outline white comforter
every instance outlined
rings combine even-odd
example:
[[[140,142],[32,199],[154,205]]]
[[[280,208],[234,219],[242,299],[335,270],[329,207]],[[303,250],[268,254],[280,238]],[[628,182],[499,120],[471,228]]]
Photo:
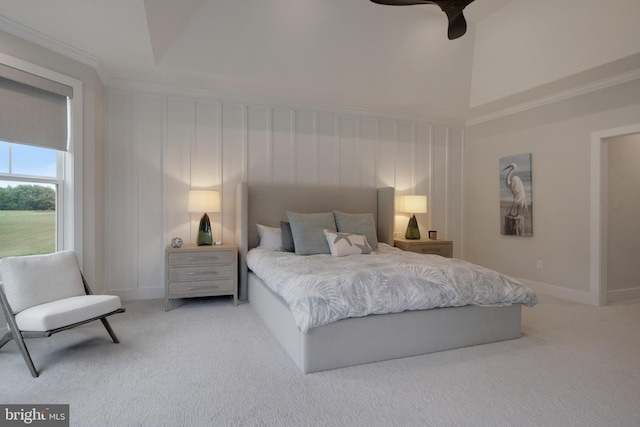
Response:
[[[354,255],[342,257],[327,255],[300,256],[290,253],[255,248],[249,251],[247,258],[248,267],[274,291],[289,304],[298,328],[304,333],[313,328],[346,318],[432,308],[471,305],[510,305],[515,302],[530,307],[537,304],[537,298],[531,290],[512,279],[494,271],[457,259],[444,258],[437,255],[426,255],[403,251],[381,243],[379,250],[369,255]]]

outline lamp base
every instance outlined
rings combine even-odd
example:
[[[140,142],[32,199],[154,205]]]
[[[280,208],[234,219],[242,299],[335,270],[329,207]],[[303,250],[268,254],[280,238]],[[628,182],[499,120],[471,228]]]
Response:
[[[412,214],[412,215],[409,220],[409,221],[405,235],[405,239],[412,240],[418,240],[421,238],[419,229],[415,214]]]
[[[208,245],[212,245],[212,234],[210,222],[208,215],[205,212],[200,221],[198,230],[197,241],[197,245],[200,246]]]

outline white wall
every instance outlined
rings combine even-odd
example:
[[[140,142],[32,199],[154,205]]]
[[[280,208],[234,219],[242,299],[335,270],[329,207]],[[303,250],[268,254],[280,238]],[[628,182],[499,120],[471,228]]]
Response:
[[[640,297],[640,226],[640,166],[640,134],[631,135],[607,139],[608,170],[607,237],[607,301],[612,302]]]
[[[373,187],[378,186],[395,186],[399,194],[410,193],[426,194],[429,198],[429,213],[418,217],[421,230],[438,229],[439,237],[454,240],[456,256],[461,256],[462,224],[462,164],[463,130],[459,128],[375,116],[360,112],[304,106],[278,105],[221,100],[206,92],[170,91],[165,88],[155,88],[152,92],[127,88],[108,89],[106,165],[106,279],[109,290],[127,299],[159,297],[163,295],[163,249],[173,236],[181,236],[185,242],[193,242],[199,216],[186,213],[187,192],[191,188],[218,189],[222,194],[222,213],[211,215],[214,235],[225,242],[234,243],[234,193],[236,183],[241,181]],[[396,227],[403,234],[407,217],[398,217]]]
[[[577,79],[573,83],[585,83],[579,79],[590,78],[599,79],[629,70],[628,66],[638,68],[640,28],[637,24],[637,18],[640,14],[640,3],[636,0],[562,0],[514,0],[480,22],[476,26],[470,101],[472,107],[481,105],[573,76]],[[615,62],[629,57],[635,57],[633,61]],[[581,75],[588,70],[593,71],[593,76]]]
[[[465,131],[464,175],[464,254],[466,259],[516,277],[523,279],[535,289],[580,302],[594,302],[594,295],[590,295],[590,272],[591,132],[640,123],[640,79],[629,82],[470,127]],[[498,158],[519,153],[532,153],[533,179],[533,237],[501,236],[499,228],[499,187]],[[543,261],[543,270],[536,269],[537,260]]]

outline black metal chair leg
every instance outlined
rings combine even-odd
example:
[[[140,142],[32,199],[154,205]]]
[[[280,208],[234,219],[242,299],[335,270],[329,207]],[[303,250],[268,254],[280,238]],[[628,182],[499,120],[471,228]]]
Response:
[[[24,359],[28,366],[31,373],[34,378],[37,378],[39,375],[32,360],[25,343],[22,335],[18,332],[15,336],[16,343]]]
[[[113,330],[110,325],[106,318],[101,318],[100,320],[106,329],[112,339],[114,343],[119,343],[119,341]]]
[[[13,335],[11,332],[7,332],[4,336],[0,341],[0,348],[1,348],[6,344],[12,340],[13,340]]]
[[[23,336],[18,327],[14,316],[8,305],[4,292],[0,288],[0,304],[4,313],[9,331],[0,341],[0,348],[12,339],[15,339],[17,345],[33,377],[37,378],[39,375],[32,360],[24,341]]]

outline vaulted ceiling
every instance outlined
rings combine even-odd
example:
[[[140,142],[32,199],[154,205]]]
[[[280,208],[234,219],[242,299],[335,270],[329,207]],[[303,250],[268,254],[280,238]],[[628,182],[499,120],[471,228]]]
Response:
[[[466,35],[453,41],[447,40],[447,18],[436,5],[397,7],[383,6],[364,0],[4,0],[0,3],[0,29],[11,23],[96,58],[107,85],[116,85],[122,80],[141,81],[190,88],[264,96],[328,105],[444,118],[465,119],[486,111],[484,98],[472,109],[472,73],[482,76],[482,68],[474,67],[474,61],[482,62],[486,44],[476,41],[476,30],[491,26],[487,41],[496,30],[494,17],[504,13],[512,16],[521,0],[477,0],[464,9],[470,26]],[[582,69],[578,68],[566,72],[566,77]],[[505,29],[512,31],[510,23],[504,22]],[[523,92],[516,86],[513,93]],[[579,0],[590,4],[594,0]]]

